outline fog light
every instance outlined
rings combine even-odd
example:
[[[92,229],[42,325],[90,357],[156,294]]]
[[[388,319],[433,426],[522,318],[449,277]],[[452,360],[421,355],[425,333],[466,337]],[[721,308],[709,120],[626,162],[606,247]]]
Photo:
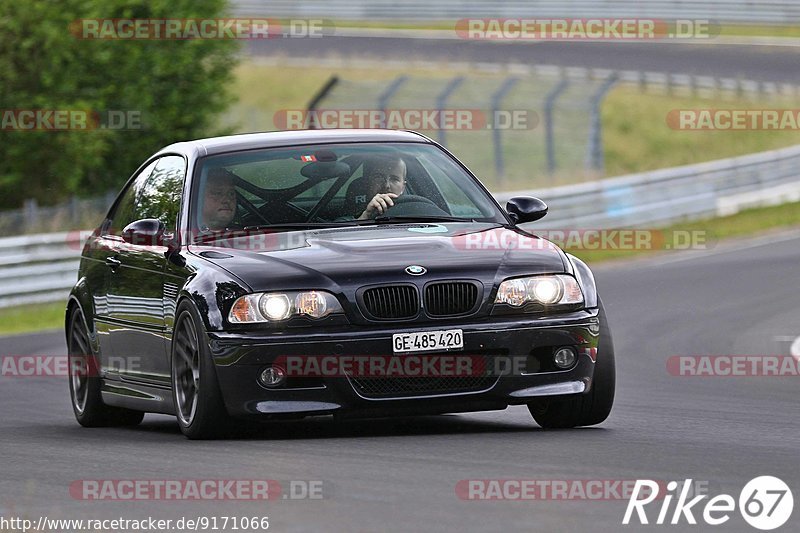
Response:
[[[575,363],[577,359],[577,355],[574,349],[567,347],[557,349],[553,357],[554,364],[560,369],[567,369],[572,367]]]
[[[283,368],[276,366],[270,366],[262,371],[258,379],[261,385],[268,388],[274,388],[282,386],[286,379],[286,373]]]

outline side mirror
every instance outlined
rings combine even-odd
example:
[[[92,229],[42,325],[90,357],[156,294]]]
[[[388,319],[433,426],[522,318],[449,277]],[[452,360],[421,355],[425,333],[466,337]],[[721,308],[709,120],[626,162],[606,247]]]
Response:
[[[140,219],[129,224],[122,230],[122,238],[128,243],[145,246],[162,246],[166,245],[164,235],[165,231],[165,227],[163,223],[156,219]]]
[[[535,221],[544,217],[548,211],[548,206],[540,199],[533,197],[513,197],[506,203],[506,209],[515,224]]]

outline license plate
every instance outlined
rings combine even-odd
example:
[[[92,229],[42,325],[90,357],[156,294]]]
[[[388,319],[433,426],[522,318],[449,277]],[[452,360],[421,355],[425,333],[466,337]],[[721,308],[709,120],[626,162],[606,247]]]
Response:
[[[403,333],[393,335],[393,349],[394,353],[405,353],[456,349],[463,348],[463,331],[460,329]]]

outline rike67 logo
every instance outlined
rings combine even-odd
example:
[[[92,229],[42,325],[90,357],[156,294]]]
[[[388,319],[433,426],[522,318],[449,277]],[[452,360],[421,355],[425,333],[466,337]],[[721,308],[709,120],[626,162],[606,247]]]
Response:
[[[791,516],[794,504],[792,491],[787,484],[780,479],[772,476],[759,476],[749,481],[740,492],[737,502],[732,495],[722,494],[712,497],[703,503],[709,494],[690,495],[693,484],[691,479],[685,480],[682,485],[675,481],[667,483],[665,492],[660,491],[663,485],[651,480],[637,480],[630,498],[622,523],[626,525],[638,523],[644,525],[685,524],[696,525],[700,517],[707,525],[717,526],[727,523],[737,508],[743,519],[751,526],[760,530],[774,530],[785,524]],[[647,505],[659,500],[649,511],[659,510],[656,517],[648,513]]]

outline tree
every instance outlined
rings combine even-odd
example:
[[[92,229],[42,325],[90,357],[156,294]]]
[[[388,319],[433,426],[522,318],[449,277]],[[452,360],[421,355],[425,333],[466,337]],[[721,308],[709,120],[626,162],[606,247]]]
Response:
[[[226,0],[0,0],[0,110],[89,110],[104,116],[112,109],[141,119],[140,129],[119,130],[95,129],[88,131],[23,131],[0,127],[0,207],[18,207],[24,198],[34,198],[45,204],[57,202],[72,194],[95,195],[119,188],[145,158],[168,143],[222,133],[215,125],[213,118],[231,102],[227,87],[239,45],[232,39],[136,40],[81,38],[84,19],[217,19],[225,16]]]

